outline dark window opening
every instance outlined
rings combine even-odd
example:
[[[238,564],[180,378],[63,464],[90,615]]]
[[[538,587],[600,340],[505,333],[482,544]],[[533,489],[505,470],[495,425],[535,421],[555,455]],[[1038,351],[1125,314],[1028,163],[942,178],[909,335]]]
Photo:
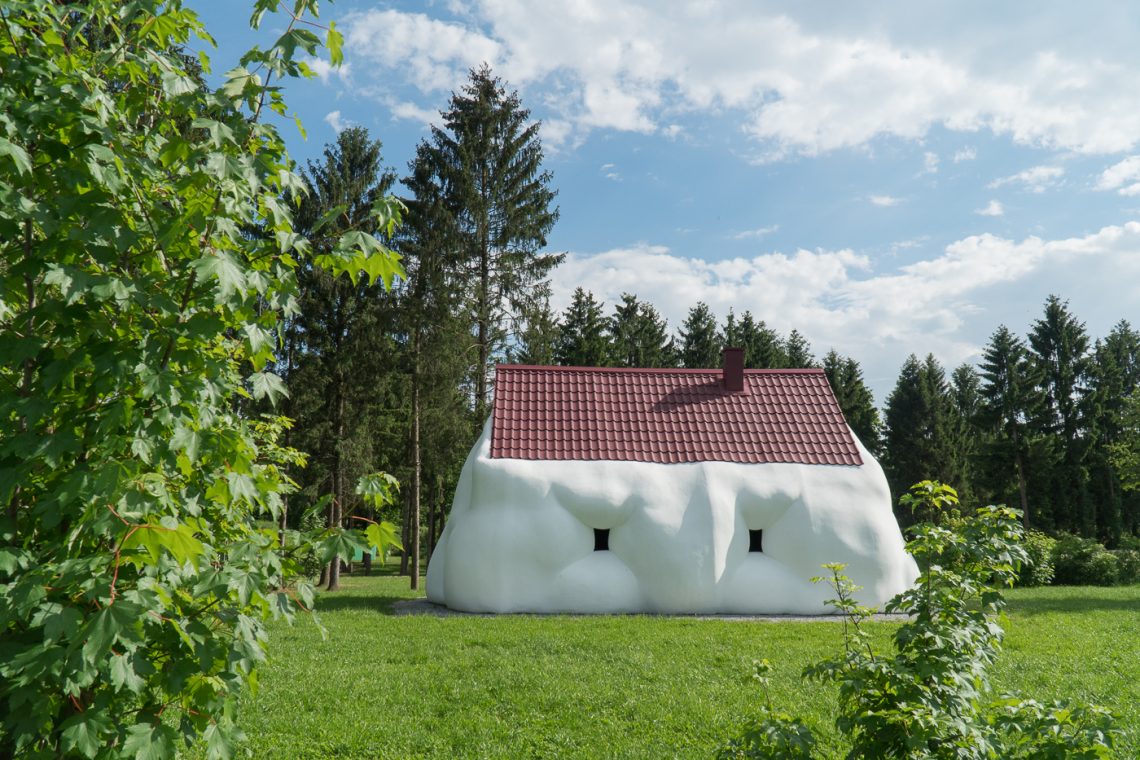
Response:
[[[609,529],[594,529],[595,544],[594,549],[596,551],[609,551]]]
[[[763,532],[761,528],[756,530],[749,530],[749,552],[762,552],[762,536]]]

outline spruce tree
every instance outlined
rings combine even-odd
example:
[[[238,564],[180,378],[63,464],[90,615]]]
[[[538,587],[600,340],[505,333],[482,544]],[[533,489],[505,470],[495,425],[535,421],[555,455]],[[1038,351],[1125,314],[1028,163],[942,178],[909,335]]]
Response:
[[[399,333],[404,350],[401,365],[406,380],[407,398],[401,447],[404,477],[404,548],[400,572],[407,572],[412,590],[418,587],[421,561],[420,537],[424,503],[428,504],[429,525],[434,525],[437,512],[442,509],[435,486],[452,481],[469,444],[472,424],[463,387],[469,367],[470,322],[463,317],[467,296],[462,286],[465,262],[460,231],[451,212],[446,192],[438,184],[433,149],[427,142],[420,143],[403,184],[410,190],[407,219],[400,242],[407,274],[399,293]]]
[[[804,336],[793,328],[784,344],[784,367],[789,368],[811,368],[816,366],[815,359],[811,351],[810,344]]]
[[[879,415],[874,405],[873,395],[864,382],[862,370],[858,363],[853,359],[839,355],[835,350],[830,350],[823,360],[823,369],[849,426],[868,450],[873,453],[877,452],[880,444]]]
[[[977,468],[980,449],[978,419],[981,403],[980,385],[981,381],[978,373],[971,365],[963,363],[951,373],[950,386],[951,413],[950,418],[950,434],[954,440],[962,479],[957,487],[961,501],[968,503],[978,503]]]
[[[982,432],[982,477],[987,493],[993,500],[1012,503],[1015,498],[1022,511],[1026,527],[1033,527],[1035,519],[1033,506],[1028,497],[1029,432],[1028,421],[1038,415],[1038,408],[1042,400],[1039,393],[1035,367],[1030,363],[1025,344],[1002,324],[992,335],[984,351],[981,366],[980,404],[977,418]]]
[[[608,366],[612,353],[608,333],[608,323],[603,313],[603,304],[595,299],[593,294],[579,287],[574,292],[571,303],[564,312],[560,321],[559,336],[554,353],[556,361],[563,366],[589,366],[593,367]]]
[[[652,305],[628,293],[623,293],[609,320],[608,328],[613,351],[612,359],[614,364],[621,367],[645,367],[656,368],[673,366],[675,362],[673,340],[669,337],[667,324]]]
[[[517,345],[508,350],[508,359],[513,363],[532,365],[555,365],[555,355],[560,333],[560,327],[557,317],[549,305],[549,295],[543,295],[523,316],[523,326],[518,337]]]
[[[294,445],[309,454],[309,466],[299,477],[311,495],[332,492],[327,514],[328,527],[340,527],[356,498],[352,488],[358,477],[374,469],[368,415],[361,412],[391,363],[390,347],[386,351],[381,304],[386,297],[380,285],[334,276],[313,263],[297,271],[300,313],[289,326],[293,363],[287,378],[295,397],[290,413],[296,418]],[[330,252],[339,236],[354,229],[378,235],[371,208],[392,186],[396,176],[382,166],[380,141],[372,140],[363,126],[342,130],[335,143],[326,146],[321,162],[309,162],[304,178],[308,193],[303,196],[295,216],[295,229],[309,237],[316,252]],[[324,576],[331,591],[339,586],[340,562],[334,558]]]
[[[963,480],[964,470],[957,447],[958,440],[955,434],[953,403],[943,368],[931,354],[922,363],[912,354],[904,363],[894,389],[888,398],[885,412],[884,467],[893,495],[902,495],[913,483],[931,478],[950,484],[960,484]],[[914,518],[909,514],[897,513],[901,522],[908,525]]]
[[[784,367],[788,365],[788,359],[781,340],[777,332],[767,327],[763,320],[756,321],[750,311],[745,311],[735,329],[735,338],[739,345],[745,349],[745,367],[750,368],[766,369]]]
[[[1054,500],[1052,511],[1058,528],[1077,531],[1090,536],[1095,533],[1096,507],[1088,497],[1087,440],[1082,435],[1087,416],[1085,398],[1088,393],[1089,341],[1084,325],[1073,316],[1066,302],[1051,294],[1046,301],[1043,317],[1034,322],[1029,335],[1030,357],[1038,371],[1044,400],[1033,422],[1035,430],[1047,441],[1055,463],[1048,471],[1049,491]]]
[[[1122,533],[1132,525],[1137,503],[1136,495],[1126,492],[1121,483],[1118,470],[1112,460],[1112,452],[1119,448],[1129,434],[1125,427],[1129,398],[1136,392],[1140,371],[1140,337],[1127,321],[1120,321],[1105,339],[1096,341],[1089,373],[1090,391],[1086,399],[1089,435],[1091,439],[1088,458],[1090,496],[1097,505],[1097,537],[1114,546]]]
[[[537,122],[532,122],[516,91],[509,91],[486,65],[471,71],[468,82],[452,97],[442,114],[443,128],[434,127],[421,153],[449,217],[450,244],[455,245],[462,261],[463,279],[455,284],[465,286],[475,351],[472,373],[475,414],[480,423],[486,417],[491,367],[517,334],[525,315],[532,312],[546,291],[543,285],[550,270],[561,261],[564,255],[544,253],[547,237],[558,217],[551,173],[542,169],[543,154]]]
[[[721,351],[722,345],[715,318],[708,306],[703,302],[698,302],[689,312],[679,332],[680,356],[682,366],[686,368],[704,368],[719,367],[722,362]]]

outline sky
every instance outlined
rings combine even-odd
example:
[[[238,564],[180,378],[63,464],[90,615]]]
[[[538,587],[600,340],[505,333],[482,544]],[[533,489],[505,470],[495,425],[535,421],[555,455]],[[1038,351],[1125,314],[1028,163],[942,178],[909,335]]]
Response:
[[[547,242],[567,258],[552,274],[553,307],[562,310],[576,287],[589,289],[611,309],[624,291],[652,302],[675,329],[695,302],[704,300],[718,316],[748,310],[782,333],[798,328],[819,357],[832,348],[859,361],[878,404],[884,403],[908,354],[932,353],[948,368],[975,362],[999,323],[1024,336],[1051,293],[1061,296],[1094,337],[1104,336],[1119,319],[1140,320],[1140,4],[1113,2],[879,2],[872,8],[849,2],[563,0],[557,3],[496,0],[442,2],[337,2],[321,11],[345,36],[345,64],[336,70],[324,56],[309,61],[318,77],[285,85],[285,99],[307,128],[305,140],[289,120],[279,125],[295,159],[312,159],[347,125],[363,125],[384,144],[384,160],[403,176],[414,151],[471,68],[488,62],[542,124],[540,133],[561,216]],[[215,73],[225,71],[254,43],[267,48],[284,27],[279,19],[252,33],[233,2],[192,0],[219,46],[212,54]]]

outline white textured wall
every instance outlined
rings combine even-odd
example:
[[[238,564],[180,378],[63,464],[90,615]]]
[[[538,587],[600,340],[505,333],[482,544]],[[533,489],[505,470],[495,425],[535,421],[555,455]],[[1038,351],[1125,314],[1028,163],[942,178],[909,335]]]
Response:
[[[681,464],[599,461],[536,461],[490,458],[490,421],[463,467],[449,521],[428,565],[427,598],[457,610],[509,612],[825,613],[824,600],[835,595],[828,584],[811,584],[825,562],[846,562],[848,575],[863,587],[861,602],[878,606],[910,584],[918,573],[892,513],[888,486],[880,467],[860,443],[863,467],[786,464],[745,465],[721,462]],[[594,552],[594,528],[610,528],[609,552]],[[749,529],[763,529],[763,553],[749,553]]]

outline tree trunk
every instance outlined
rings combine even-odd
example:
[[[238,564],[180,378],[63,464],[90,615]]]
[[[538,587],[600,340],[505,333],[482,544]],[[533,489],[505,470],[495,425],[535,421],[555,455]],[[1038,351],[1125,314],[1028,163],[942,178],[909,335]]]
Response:
[[[422,464],[420,430],[420,403],[419,338],[418,330],[413,339],[412,405],[412,436],[413,468],[411,502],[411,555],[410,588],[414,590],[419,588],[420,566],[421,476]]]
[[[487,186],[488,180],[485,162],[481,168],[482,174],[480,188],[483,202],[480,210],[477,231],[479,250],[479,260],[478,323],[479,368],[476,389],[476,431],[482,426],[485,420],[488,403],[488,383],[490,348],[490,255]]]
[[[334,428],[336,432],[336,438],[334,444],[333,497],[330,507],[331,516],[330,528],[340,528],[343,517],[344,479],[344,465],[342,451],[345,423],[345,397],[343,378],[337,377],[338,386]],[[327,590],[332,591],[338,590],[341,570],[340,556],[334,556],[329,567]]]
[[[1016,427],[1013,428],[1013,440],[1015,451],[1015,465],[1017,476],[1021,508],[1023,513],[1024,528],[1027,530],[1031,529],[1032,523],[1030,509],[1027,497],[1027,490],[1018,431]]]
[[[438,507],[438,500],[429,499],[428,514],[428,525],[427,548],[429,561],[435,546],[436,519]],[[438,487],[438,475],[436,481]]]
[[[402,501],[401,528],[401,542],[404,548],[401,552],[400,575],[407,575],[409,571],[409,557],[410,535],[409,527],[410,521],[410,492],[405,491]]]

